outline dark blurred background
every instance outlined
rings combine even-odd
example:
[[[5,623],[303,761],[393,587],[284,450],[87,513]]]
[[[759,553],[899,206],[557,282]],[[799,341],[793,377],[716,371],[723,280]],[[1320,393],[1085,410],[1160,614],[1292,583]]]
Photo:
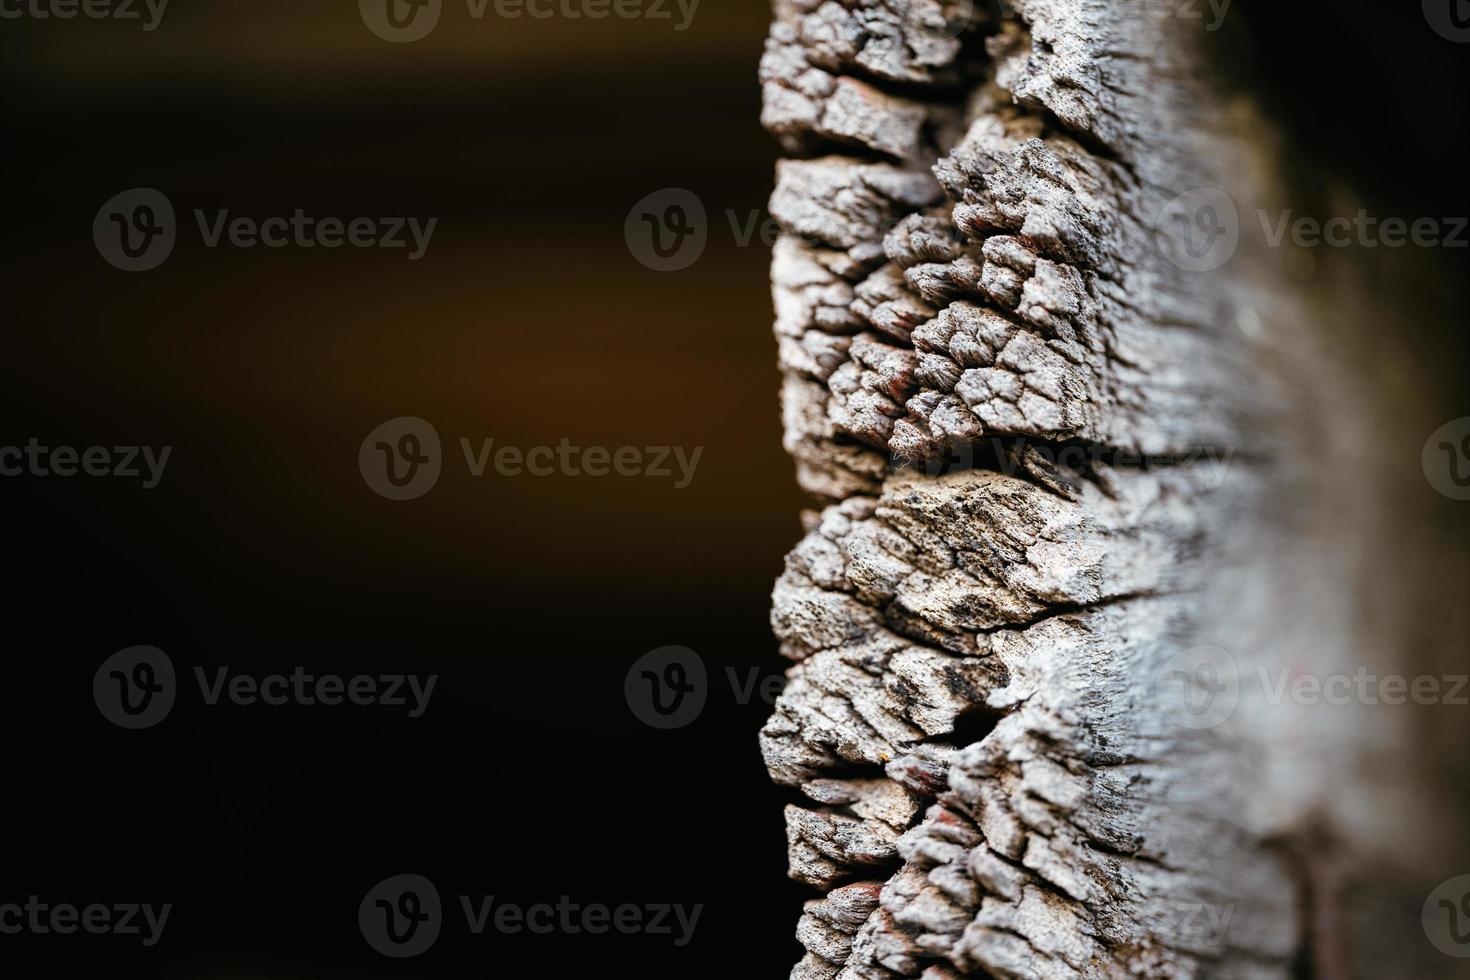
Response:
[[[800,955],[792,933],[802,891],[784,883],[783,795],[766,780],[755,739],[769,706],[730,696],[724,668],[781,670],[767,623],[768,596],[804,506],[781,448],[765,248],[758,234],[741,248],[724,213],[762,214],[775,150],[761,129],[755,69],[769,17],[760,4],[704,1],[687,31],[666,20],[474,20],[452,2],[429,38],[393,45],[368,32],[353,2],[172,3],[158,30],[89,19],[3,22],[7,200],[4,444],[174,446],[158,489],[113,479],[0,480],[11,583],[12,710],[0,713],[9,764],[4,900],[174,902],[164,941],[150,951],[114,937],[0,937],[0,954],[81,957],[164,977],[487,976],[518,962],[560,977],[597,964],[635,976],[778,975]],[[392,963],[370,950],[357,931],[357,905],[372,884],[402,871],[429,876],[449,902],[460,892],[518,902],[705,904],[690,945],[655,936],[445,936],[422,958]],[[113,728],[91,702],[92,673],[111,652],[139,643],[161,647],[180,669],[440,674],[423,718],[381,707],[205,707],[187,690],[163,725],[134,733]],[[426,257],[411,263],[400,249],[203,248],[191,210],[253,215],[439,217]],[[468,476],[456,439],[519,445],[704,447],[694,479]],[[446,443],[445,474],[425,498],[395,503],[370,492],[358,470],[358,444],[380,422],[407,414],[429,419]],[[140,186],[163,190],[179,213],[179,245],[160,268],[130,275],[104,263],[91,242],[92,216],[114,193]],[[645,652],[675,643],[700,653],[714,688],[703,716],[677,732],[646,728],[623,701],[624,672]],[[708,248],[679,273],[652,272],[624,244],[624,218],[637,199],[670,185],[694,190],[710,214]]]
[[[763,216],[775,147],[760,129],[756,69],[769,12],[759,0],[703,0],[687,31],[672,20],[473,19],[453,0],[427,39],[391,45],[365,28],[355,3],[173,1],[156,31],[112,20],[3,20],[6,326],[1,444],[173,446],[160,487],[107,479],[4,478],[0,491],[8,565],[5,856],[0,901],[174,903],[163,943],[149,950],[117,937],[0,936],[0,961],[105,962],[108,975],[209,978],[395,976],[575,975],[594,966],[638,977],[782,976],[801,952],[791,935],[804,891],[784,881],[783,793],[767,783],[755,741],[768,705],[736,702],[724,673],[781,670],[766,620],[770,585],[799,532],[800,497],[781,445],[764,244],[731,228]],[[1296,93],[1283,110],[1314,107],[1305,140],[1347,176],[1421,200],[1457,185],[1462,153],[1437,170],[1405,150],[1441,110],[1400,102],[1412,72],[1460,71],[1464,52],[1426,29],[1416,9],[1346,17],[1338,5],[1285,12],[1238,0],[1260,48],[1243,70]],[[452,927],[424,957],[393,963],[370,950],[356,928],[357,902],[386,875],[423,873],[447,896],[492,894],[510,902],[703,903],[690,945],[655,936],[468,936]],[[381,707],[204,707],[192,689],[192,669],[439,674],[439,687],[422,719]],[[400,249],[203,248],[192,209],[249,215],[438,217],[428,254],[412,263]],[[467,476],[458,438],[517,445],[704,447],[693,483],[631,478]],[[112,727],[92,703],[92,674],[109,654],[138,643],[163,648],[183,675],[185,694],[163,725],[135,733]],[[108,266],[94,248],[90,226],[103,201],[134,186],[161,189],[179,211],[180,243],[161,268],[131,275]],[[412,415],[432,421],[445,441],[445,475],[425,498],[393,503],[370,491],[356,466],[360,441],[385,419]],[[642,725],[623,701],[624,672],[644,652],[672,643],[697,650],[711,673],[709,706],[693,725],[665,733]],[[707,250],[685,271],[656,273],[631,256],[622,229],[633,202],[666,186],[695,191],[709,214]],[[1353,130],[1355,97],[1401,108],[1392,132]],[[1331,48],[1289,45],[1331,15]]]

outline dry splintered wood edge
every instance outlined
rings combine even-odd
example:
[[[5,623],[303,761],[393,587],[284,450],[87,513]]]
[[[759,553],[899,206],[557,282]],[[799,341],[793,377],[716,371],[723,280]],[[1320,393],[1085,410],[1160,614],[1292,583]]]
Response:
[[[1276,667],[1309,648],[1324,662],[1349,662],[1349,644],[1296,629],[1286,587],[1303,567],[1273,512],[1304,477],[1284,459],[1303,456],[1279,420],[1301,410],[1281,364],[1309,346],[1299,293],[1245,241],[1228,276],[1196,272],[1170,262],[1158,217],[1180,193],[1228,183],[1234,194],[1269,200],[1282,181],[1255,144],[1268,129],[1253,110],[1211,88],[1197,31],[1140,5],[1087,0],[779,0],[760,71],[764,124],[783,148],[769,209],[781,227],[771,270],[785,440],[800,485],[820,503],[776,588],[771,623],[792,668],[759,742],[771,777],[805,799],[786,808],[790,875],[819,891],[799,920],[796,980],[1294,976],[1315,928],[1296,840],[1340,807],[1391,820],[1344,788],[1359,764],[1348,711],[1309,761],[1282,751],[1291,723],[1256,711],[1238,688],[1220,719],[1206,717],[1223,677],[1200,668],[1222,636],[1236,644],[1210,671]],[[1362,819],[1332,835],[1369,841],[1388,832]]]

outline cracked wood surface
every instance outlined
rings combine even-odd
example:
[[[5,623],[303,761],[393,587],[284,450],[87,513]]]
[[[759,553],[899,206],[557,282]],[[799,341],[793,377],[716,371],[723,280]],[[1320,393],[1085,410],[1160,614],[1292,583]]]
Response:
[[[1249,797],[1260,755],[1229,730],[1197,729],[1162,693],[1179,655],[1207,637],[1221,580],[1247,579],[1238,549],[1275,480],[1267,415],[1282,398],[1255,342],[1259,321],[1289,319],[1289,304],[1273,306],[1273,283],[1243,256],[1244,281],[1177,269],[1156,245],[1155,215],[1180,192],[1217,183],[1226,167],[1268,185],[1200,69],[1194,38],[1138,5],[1082,0],[1020,0],[992,7],[918,0],[780,1],[761,70],[765,124],[792,157],[778,164],[770,210],[782,228],[771,266],[786,442],[802,487],[823,502],[776,587],[772,620],[783,654],[796,663],[760,743],[770,775],[809,801],[786,809],[790,874],[826,894],[808,903],[796,933],[808,953],[791,975],[802,980],[912,977],[1289,976],[1303,940],[1298,875],[1273,838],[1290,818],[1264,819]]]

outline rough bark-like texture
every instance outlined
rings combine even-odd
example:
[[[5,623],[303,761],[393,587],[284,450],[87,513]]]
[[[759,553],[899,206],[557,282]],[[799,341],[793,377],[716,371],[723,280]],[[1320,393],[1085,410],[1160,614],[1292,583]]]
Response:
[[[1214,101],[1185,79],[1165,23],[1130,4],[1118,12],[1100,3],[1020,4],[998,24],[982,18],[945,50],[955,59],[946,77],[967,77],[964,131],[931,127],[938,150],[918,139],[858,140],[862,155],[823,155],[780,163],[770,209],[788,235],[777,247],[774,272],[789,438],[805,488],[828,497],[875,491],[882,472],[844,447],[859,445],[905,460],[941,457],[991,435],[1081,441],[1158,457],[1235,444],[1263,395],[1250,384],[1239,332],[1198,277],[1161,261],[1152,221],[1170,198],[1207,178],[1180,166],[1186,134],[1200,132],[1196,112]],[[898,25],[927,19],[907,3],[796,5],[776,24],[765,61],[766,120],[787,144],[823,153],[848,143],[834,137],[840,104],[799,113],[786,94],[843,69],[867,74],[860,41],[799,56],[791,38],[864,33],[871,19]],[[886,130],[878,103],[866,103],[853,129]],[[921,72],[890,70],[881,77],[922,84]],[[955,91],[935,84],[919,91],[941,104]],[[919,38],[903,45],[915,52],[932,50]]]
[[[1289,364],[1307,342],[1290,336],[1303,314],[1280,269],[1244,242],[1228,274],[1192,272],[1167,260],[1169,227],[1154,227],[1172,198],[1193,188],[1227,186],[1238,199],[1269,200],[1278,191],[1252,111],[1219,96],[1205,71],[1198,26],[1154,15],[1148,5],[1087,0],[1015,0],[989,8],[936,0],[780,0],[762,69],[766,124],[792,158],[779,163],[770,209],[782,228],[772,270],[787,446],[802,486],[823,502],[776,588],[773,618],[791,680],[760,740],[773,779],[800,788],[811,804],[787,808],[791,875],[826,893],[808,904],[797,933],[808,952],[791,976],[808,980],[908,977],[1289,976],[1309,941],[1307,890],[1297,846],[1355,764],[1347,748],[1316,759],[1318,779],[1282,757],[1275,717],[1204,726],[1192,711],[1219,694],[1197,650],[1229,641],[1233,667],[1278,666],[1305,648],[1348,661],[1332,636],[1295,637],[1270,625],[1298,621],[1277,594],[1297,570],[1271,542],[1290,521],[1283,495],[1308,480],[1291,445]]]

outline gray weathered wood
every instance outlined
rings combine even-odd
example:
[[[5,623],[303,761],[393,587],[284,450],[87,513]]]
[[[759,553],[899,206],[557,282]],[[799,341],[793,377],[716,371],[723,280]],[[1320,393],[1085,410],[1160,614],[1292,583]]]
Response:
[[[1331,790],[1281,747],[1291,726],[1250,706],[1203,728],[1169,694],[1192,649],[1228,643],[1234,667],[1279,666],[1309,649],[1320,663],[1351,662],[1344,643],[1298,635],[1286,595],[1302,565],[1283,529],[1321,544],[1330,536],[1290,509],[1314,478],[1290,419],[1309,418],[1290,368],[1314,358],[1301,299],[1279,260],[1244,240],[1227,271],[1193,272],[1168,260],[1159,217],[1174,197],[1199,187],[1228,187],[1238,200],[1272,201],[1280,181],[1259,149],[1270,133],[1247,107],[1227,103],[1207,77],[1199,28],[1137,2],[1017,0],[963,18],[960,4],[918,0],[780,0],[762,69],[766,124],[792,158],[779,164],[770,208],[782,229],[771,266],[786,438],[802,486],[823,502],[776,587],[772,626],[794,666],[760,744],[772,778],[800,789],[810,803],[786,809],[791,875],[826,893],[808,904],[797,931],[808,953],[791,975],[806,980],[908,977],[1287,977],[1308,938],[1300,859],[1288,844],[1332,807]],[[1311,762],[1322,772],[1348,772],[1352,753],[1336,745]]]

